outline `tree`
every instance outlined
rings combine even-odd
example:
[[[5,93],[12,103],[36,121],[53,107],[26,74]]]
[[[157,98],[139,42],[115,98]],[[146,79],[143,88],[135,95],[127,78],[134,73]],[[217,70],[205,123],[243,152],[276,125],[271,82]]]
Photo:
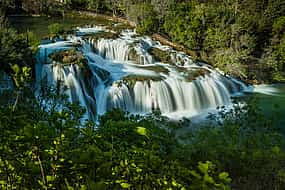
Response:
[[[143,3],[141,4],[139,4],[131,5],[128,14],[128,18],[138,24],[137,25],[136,31],[139,33],[143,34],[152,33],[157,31],[157,24],[156,13],[154,10],[152,5],[151,4]]]
[[[14,29],[9,28],[4,24],[0,24],[1,28],[0,29],[0,47],[1,45],[0,54],[0,58],[2,61],[0,67],[0,69],[8,71],[11,71],[10,68],[11,65],[17,64],[20,66],[29,66],[33,64],[33,55],[32,51],[29,47],[29,44],[25,38],[25,36],[17,33]]]
[[[158,30],[160,31],[168,11],[170,11],[170,8],[175,4],[175,0],[151,0],[151,3],[155,12],[160,14],[157,14],[158,23],[159,27],[158,25]]]
[[[204,3],[200,4],[196,1],[192,1],[191,3],[183,3],[173,6],[173,7],[167,16],[164,25],[164,29],[174,41],[178,42],[185,45],[191,49],[197,50],[201,50],[203,41],[204,41],[205,33],[207,28],[205,15],[206,13],[206,8]]]

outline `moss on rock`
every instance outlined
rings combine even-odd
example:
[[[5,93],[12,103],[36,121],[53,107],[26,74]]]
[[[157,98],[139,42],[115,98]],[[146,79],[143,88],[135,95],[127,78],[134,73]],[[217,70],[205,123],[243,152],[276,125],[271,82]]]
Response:
[[[152,48],[149,48],[148,52],[153,56],[155,60],[159,62],[168,63],[173,65],[176,64],[172,62],[174,61],[172,61],[170,53],[154,47],[150,47]]]
[[[159,81],[163,80],[163,77],[159,76],[152,76],[136,75],[129,75],[123,78],[119,81],[118,80],[118,85],[122,85],[120,84],[123,83],[127,85],[129,87],[133,88],[136,83],[136,82],[140,81],[141,82],[147,82],[149,83],[151,81]]]
[[[152,76],[136,75],[129,75],[125,77],[121,80],[126,81],[151,81],[149,80],[155,81],[159,81],[163,80],[163,77],[159,76]]]
[[[145,70],[153,71],[157,73],[169,74],[167,73],[169,73],[169,70],[167,68],[160,65],[153,65],[149,66],[145,66],[139,67],[137,68],[141,68]]]
[[[84,35],[83,39],[86,39],[97,40],[102,38],[107,39],[115,39],[119,37],[119,34],[118,33],[110,32],[103,31],[96,33],[92,33]]]
[[[204,76],[210,73],[208,70],[204,69],[193,69],[191,70],[186,71],[188,72],[184,72],[184,76],[187,82],[191,82],[197,78],[201,76]]]
[[[72,64],[76,64],[80,66],[80,67],[84,67],[88,62],[86,58],[84,57],[82,53],[76,50],[76,48],[71,48],[73,49],[58,51],[53,53],[49,55],[49,58],[54,61],[64,64],[68,65]]]
[[[208,69],[198,68],[191,68],[179,67],[174,68],[181,74],[182,74],[185,79],[187,82],[191,82],[197,78],[201,76],[203,77],[204,76],[211,73],[209,72],[211,71],[206,70]]]

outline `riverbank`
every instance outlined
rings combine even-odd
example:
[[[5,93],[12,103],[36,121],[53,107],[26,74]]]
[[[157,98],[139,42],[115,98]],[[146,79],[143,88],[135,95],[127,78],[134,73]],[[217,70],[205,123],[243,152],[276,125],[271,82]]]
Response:
[[[136,23],[124,18],[96,13],[88,11],[69,11],[64,13],[64,17],[60,19],[52,17],[48,17],[47,21],[33,26],[29,21],[25,24],[34,29],[35,30],[39,31],[40,34],[47,34],[47,28],[41,31],[40,27],[45,28],[49,25],[48,19],[50,23],[57,22],[69,27],[74,26],[86,25],[88,24],[92,25],[92,23],[100,23],[103,25],[110,25],[110,23],[123,23],[125,26],[124,27],[130,26],[132,28],[136,28]],[[244,78],[238,76],[234,76],[249,84],[263,84],[275,82],[284,82],[282,77],[278,80],[270,80],[271,76],[271,71],[264,68],[260,66],[263,64],[258,64],[259,60],[252,60],[247,64],[240,64],[241,70],[246,70],[249,76],[250,77]],[[151,36],[153,39],[158,41],[162,44],[167,45],[177,50],[185,53],[193,58],[193,60],[203,62],[216,67],[213,61],[208,54],[204,51],[197,51],[191,50],[180,44],[174,42],[170,40],[168,36],[160,33],[153,33]],[[41,15],[31,15],[31,19],[36,19],[41,17]],[[27,17],[27,15],[12,15],[16,18],[22,16]],[[24,31],[29,29],[20,29]],[[218,69],[223,70],[223,67]],[[17,19],[13,20],[17,22]],[[226,73],[231,74],[232,73]]]
[[[245,70],[249,76],[245,77],[238,76],[233,73],[226,73],[235,77],[236,77],[246,83],[253,85],[260,84],[281,83],[285,83],[284,77],[280,76],[279,78],[272,78],[271,74],[271,70],[263,66],[265,64],[260,64],[263,60],[253,57],[244,64],[240,64],[240,70]],[[201,51],[195,50],[191,50],[181,44],[172,41],[169,37],[164,34],[158,33],[150,34],[153,39],[159,41],[161,44],[170,46],[176,50],[181,51],[192,57],[196,61],[203,62],[212,66],[216,67],[214,63],[215,62],[207,52],[200,50]],[[95,18],[99,18],[109,20],[116,22],[120,22],[136,28],[137,24],[125,18],[95,13],[88,11],[72,11],[66,15],[72,16],[76,15],[78,16],[90,18],[90,17]],[[224,69],[219,67],[219,69],[223,71]]]

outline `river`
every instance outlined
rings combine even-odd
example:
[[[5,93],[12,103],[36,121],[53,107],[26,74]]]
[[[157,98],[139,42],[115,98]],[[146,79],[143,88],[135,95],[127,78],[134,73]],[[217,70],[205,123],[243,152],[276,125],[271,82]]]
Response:
[[[267,117],[275,116],[277,112],[282,119],[278,126],[285,125],[285,85],[279,84],[252,86],[243,83],[229,76],[224,76],[208,65],[193,62],[190,57],[167,46],[166,47],[146,36],[137,36],[133,31],[123,32],[117,39],[100,39],[92,40],[92,36],[107,29],[99,25],[106,23],[95,19],[76,19],[72,18],[58,19],[43,17],[10,17],[11,24],[21,32],[32,31],[40,38],[48,34],[47,25],[57,22],[62,24],[69,29],[84,26],[76,29],[76,35],[69,36],[65,42],[59,42],[40,46],[39,60],[41,65],[38,69],[37,80],[47,77],[50,84],[54,84],[57,79],[64,80],[69,88],[68,94],[71,101],[79,101],[88,111],[86,118],[96,119],[98,115],[102,114],[112,108],[119,108],[134,113],[144,114],[158,109],[162,114],[174,119],[196,117],[213,110],[219,106],[232,106],[232,97],[241,102],[248,101],[248,97],[258,99],[258,105]],[[64,67],[59,64],[43,64],[43,60],[47,59],[48,54],[61,49],[68,49],[77,43],[81,44],[77,50],[82,52],[88,60],[88,67],[93,75],[87,79],[80,72],[79,68],[73,65]],[[170,53],[168,63],[156,59],[154,54],[150,50]],[[119,23],[113,23],[114,27]]]

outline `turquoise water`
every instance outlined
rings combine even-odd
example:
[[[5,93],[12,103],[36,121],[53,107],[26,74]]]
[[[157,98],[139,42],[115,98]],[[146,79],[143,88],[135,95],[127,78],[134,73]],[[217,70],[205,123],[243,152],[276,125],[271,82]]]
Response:
[[[285,84],[274,84],[272,85],[260,85],[256,87],[256,92],[251,94],[248,94],[244,97],[249,98],[253,98],[257,100],[257,106],[261,109],[265,116],[266,117],[270,118],[274,117],[278,120],[278,126],[282,128],[282,132],[283,130],[285,133]]]
[[[70,30],[79,26],[98,24],[103,24],[110,23],[110,21],[100,19],[72,18],[59,18],[37,17],[9,17],[9,20],[12,26],[20,32],[32,31],[40,38],[47,36],[49,32],[48,29],[48,25],[55,23],[59,23],[63,25],[66,30]],[[255,93],[249,93],[242,97],[237,98],[242,101],[246,101],[250,98],[257,99],[258,103],[257,106],[261,109],[265,116],[269,118],[273,116],[278,116],[280,122],[277,124],[285,130],[285,84],[277,84],[273,85],[260,85],[255,88]]]
[[[99,24],[109,24],[112,22],[110,21],[105,19],[99,18],[82,18],[78,17],[74,18],[69,17],[65,18],[52,18],[44,16],[35,17],[25,16],[12,16],[8,18],[10,25],[19,31],[18,32],[22,33],[24,32],[31,31],[35,33],[39,38],[43,38],[49,34],[48,27],[51,24],[57,23],[62,24],[65,29],[66,30],[70,30],[75,28],[79,26]]]

